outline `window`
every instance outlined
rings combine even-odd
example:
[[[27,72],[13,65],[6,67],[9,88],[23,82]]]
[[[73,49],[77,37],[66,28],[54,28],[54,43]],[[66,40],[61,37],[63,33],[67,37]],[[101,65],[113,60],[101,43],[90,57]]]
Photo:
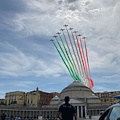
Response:
[[[114,107],[111,112],[109,118],[109,120],[120,120],[120,107]]]

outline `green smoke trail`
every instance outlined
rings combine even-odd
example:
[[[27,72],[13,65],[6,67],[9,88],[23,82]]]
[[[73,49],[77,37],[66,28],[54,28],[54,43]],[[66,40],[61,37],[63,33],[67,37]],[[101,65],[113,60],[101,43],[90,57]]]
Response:
[[[76,77],[73,71],[73,69],[72,69],[70,64],[62,48],[58,40],[56,39],[57,42],[65,58],[67,62],[72,73],[75,79],[76,79]]]
[[[69,56],[65,46],[61,37],[62,36],[59,36],[62,44],[66,53],[67,56],[71,64],[74,71],[74,73],[77,79],[78,80],[82,83],[81,79],[79,78],[77,74],[73,64]]]
[[[64,32],[63,33],[63,34],[67,47],[71,58],[74,66],[76,67],[74,68],[77,68],[72,55],[70,49],[66,38]],[[81,81],[80,81],[81,83],[83,82]],[[62,29],[61,31],[63,31]]]
[[[60,52],[54,42],[53,43],[60,56],[63,61],[63,62],[67,68],[72,78],[75,80],[75,77],[74,77],[69,69],[69,68],[66,63]]]

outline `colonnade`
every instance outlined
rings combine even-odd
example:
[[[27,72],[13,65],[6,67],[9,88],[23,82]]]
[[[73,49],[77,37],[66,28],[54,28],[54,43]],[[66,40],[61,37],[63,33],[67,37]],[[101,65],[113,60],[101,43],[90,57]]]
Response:
[[[81,106],[79,105],[77,106],[75,106],[77,115],[77,118],[86,118],[87,114],[87,110],[86,106],[82,105]]]
[[[58,108],[52,109],[48,108],[50,109],[45,108],[43,109],[34,109],[30,108],[26,109],[23,108],[19,109],[13,108],[9,108],[1,109],[0,107],[0,115],[3,111],[5,113],[10,117],[19,117],[23,119],[27,118],[32,119],[38,118],[38,116],[43,116],[41,117],[46,118],[55,119],[56,117],[56,113],[57,115]],[[85,104],[76,104],[72,105],[75,106],[77,115],[77,118],[86,118],[89,113],[89,116],[96,115],[98,115],[100,112],[100,110],[90,109],[87,110],[87,108]]]
[[[38,116],[42,116],[44,118],[52,118],[50,119],[56,118],[57,111],[53,110],[52,111],[48,110],[22,110],[8,109],[3,109],[5,110],[0,110],[0,114],[3,113],[5,113],[7,116],[12,117],[20,117],[22,119],[28,118],[31,119],[35,119],[36,118],[37,120]]]

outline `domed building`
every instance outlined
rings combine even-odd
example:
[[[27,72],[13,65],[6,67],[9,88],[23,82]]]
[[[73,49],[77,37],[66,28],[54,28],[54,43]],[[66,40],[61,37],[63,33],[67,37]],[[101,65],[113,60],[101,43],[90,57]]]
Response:
[[[94,115],[98,115],[100,111],[99,109],[101,105],[101,101],[100,100],[97,96],[95,96],[93,91],[89,88],[84,85],[78,81],[75,81],[69,85],[62,90],[60,94],[60,98],[62,102],[63,101],[65,96],[69,96],[71,100],[70,99],[70,103],[74,106],[75,106],[77,113],[77,117],[80,118],[85,118],[89,115],[90,116]]]
[[[60,94],[60,97],[56,96],[51,99],[49,105],[44,105],[41,107],[30,107],[26,106],[22,107],[16,107],[16,105],[14,109],[14,107],[6,106],[3,109],[1,106],[0,111],[4,111],[6,113],[10,116],[14,114],[17,115],[18,115],[23,118],[27,117],[30,118],[34,117],[35,116],[39,116],[41,118],[42,116],[42,118],[55,120],[56,118],[56,116],[59,106],[64,103],[64,100],[65,96],[69,96],[70,98],[70,99],[69,103],[73,105],[76,109],[77,116],[78,120],[82,120],[91,116],[93,116],[97,115],[107,107],[105,105],[104,107],[101,103],[100,99],[96,96],[95,96],[93,91],[84,85],[82,84],[78,81],[73,81],[73,83],[72,83],[63,89]]]
[[[70,98],[82,100],[92,95],[93,93],[93,91],[78,81],[74,81],[73,83],[69,85],[65,88],[63,89],[61,93],[61,97],[59,97],[63,100],[65,96],[69,96]]]
[[[55,105],[60,103],[60,99],[57,95],[51,99],[50,103],[51,105]]]
[[[95,96],[93,91],[89,88],[82,84],[78,81],[75,81],[69,85],[62,90],[60,94],[60,98],[57,96],[55,96],[55,97],[51,99],[50,104],[51,105],[43,106],[43,108],[54,108],[52,107],[56,108],[57,111],[58,109],[58,107],[65,102],[64,101],[65,96],[69,96],[70,98],[70,99],[69,103],[73,105],[76,109],[77,115],[78,120],[81,118],[87,118],[89,116],[98,115],[100,113],[101,109],[101,103],[100,99],[96,96]]]

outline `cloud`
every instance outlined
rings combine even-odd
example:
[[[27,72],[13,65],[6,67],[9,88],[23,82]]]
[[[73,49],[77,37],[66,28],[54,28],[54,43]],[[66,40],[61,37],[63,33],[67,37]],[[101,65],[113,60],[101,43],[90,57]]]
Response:
[[[26,10],[26,2],[24,2],[24,0],[19,1],[13,0],[9,0],[9,2],[6,0],[2,1],[1,2],[0,7],[0,11],[5,12],[9,12],[9,13],[11,12],[15,13],[16,12],[22,12]]]
[[[120,55],[120,39],[119,41],[120,35],[120,13],[119,15],[120,8],[120,4],[119,0],[108,0],[110,1],[104,0],[99,1],[91,0],[42,0],[40,1],[36,0],[22,1],[18,1],[12,0],[15,2],[3,0],[0,5],[0,48],[0,73],[1,77],[24,77],[31,76],[43,78],[52,78],[56,80],[63,78],[67,81],[69,74],[57,52],[54,47],[49,41],[52,37],[57,32],[62,28],[65,23],[72,27],[80,33],[87,36],[86,42],[87,44],[88,54],[91,72],[93,76],[94,81],[96,86],[95,89],[99,88],[99,90],[105,89],[106,86],[110,89],[107,85],[107,81],[108,82],[112,83],[112,79],[115,79],[115,84],[119,83],[117,79],[120,71],[120,61],[119,63]],[[20,83],[20,86],[24,86],[24,85]],[[28,85],[27,81],[25,84]],[[102,86],[102,88],[98,87]]]
[[[6,44],[8,45],[4,45],[8,47],[6,48],[9,48],[12,52],[1,53],[0,66],[1,66],[0,69],[0,73],[2,77],[2,75],[15,76],[26,76],[30,75],[41,76],[41,75],[43,76],[52,75],[56,77],[61,75],[58,74],[63,72],[63,68],[64,69],[65,69],[63,65],[62,65],[61,61],[57,61],[55,58],[52,62],[50,62],[46,59],[47,60],[42,60],[42,58],[39,58],[39,59],[33,56],[31,56],[27,55],[18,49],[14,46],[8,43]],[[64,70],[64,72],[65,71],[67,70]]]
[[[33,85],[35,82],[33,81],[27,80],[29,81],[25,80],[27,81],[20,80],[18,81],[16,81],[10,84],[13,86],[18,87],[25,87]]]

